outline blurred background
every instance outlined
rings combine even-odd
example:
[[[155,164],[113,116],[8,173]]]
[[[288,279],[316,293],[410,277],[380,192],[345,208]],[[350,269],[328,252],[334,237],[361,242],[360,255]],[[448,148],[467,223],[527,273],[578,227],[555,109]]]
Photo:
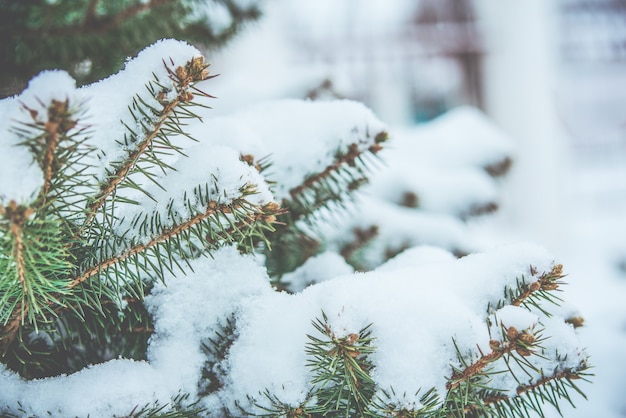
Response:
[[[506,180],[498,213],[472,221],[492,233],[495,242],[529,240],[546,246],[565,267],[570,284],[564,296],[579,308],[587,323],[580,333],[590,350],[594,385],[583,385],[590,402],[576,401],[577,409],[564,409],[564,417],[626,417],[626,153],[626,0],[319,0],[304,3],[286,0],[135,1],[136,6],[180,3],[194,10],[192,22],[211,22],[210,29],[191,25],[157,26],[145,22],[153,38],[126,44],[133,31],[116,39],[119,57],[109,57],[115,65],[101,65],[98,56],[112,47],[93,47],[103,32],[89,32],[90,22],[106,28],[104,2],[84,1],[93,11],[89,22],[84,12],[72,17],[59,8],[53,22],[63,19],[85,31],[61,31],[48,24],[44,13],[34,17],[24,11],[27,4],[51,6],[69,3],[58,0],[28,2],[0,0],[0,92],[3,96],[18,93],[32,75],[25,70],[35,68],[27,59],[13,54],[19,50],[29,50],[31,60],[38,44],[43,57],[54,45],[22,36],[35,31],[48,40],[59,33],[72,41],[65,54],[71,58],[68,68],[81,82],[90,82],[120,67],[124,59],[160,37],[179,37],[204,48],[214,71],[221,74],[213,83],[216,115],[256,101],[286,97],[319,99],[348,98],[364,102],[392,127],[424,124],[455,107],[467,105],[477,107],[515,140],[517,152],[512,171]],[[53,50],[42,68],[57,68],[59,52]],[[174,8],[159,15],[179,16]]]

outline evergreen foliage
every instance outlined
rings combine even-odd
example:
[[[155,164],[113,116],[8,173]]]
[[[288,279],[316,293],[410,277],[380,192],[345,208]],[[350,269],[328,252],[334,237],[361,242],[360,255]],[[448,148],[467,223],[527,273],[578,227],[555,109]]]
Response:
[[[275,283],[280,286],[282,276],[322,249],[309,234],[323,212],[345,202],[356,189],[367,181],[369,167],[387,139],[387,133],[366,131],[353,142],[334,150],[334,160],[323,168],[312,172],[280,202],[256,202],[260,184],[244,183],[233,197],[221,189],[218,170],[198,184],[182,185],[182,194],[165,188],[163,180],[179,171],[167,162],[172,155],[185,155],[185,141],[196,140],[189,132],[189,125],[198,122],[211,96],[202,89],[213,76],[201,56],[190,56],[184,65],[163,56],[164,76],[154,73],[141,92],[136,92],[128,113],[135,124],[124,123],[125,137],[117,139],[124,154],[111,159],[104,176],[94,175],[92,154],[100,151],[90,145],[91,127],[83,120],[90,103],[54,99],[41,103],[46,112],[24,106],[25,120],[13,121],[12,130],[44,175],[39,191],[22,201],[0,201],[0,344],[2,363],[26,379],[71,373],[116,357],[145,359],[147,340],[155,331],[149,310],[143,305],[154,286],[172,276],[191,272],[198,258],[214,255],[219,248],[234,244],[241,253],[262,253]],[[454,335],[449,340],[456,348],[457,360],[441,373],[447,376],[446,393],[438,393],[435,387],[416,388],[410,396],[377,384],[374,358],[377,351],[375,324],[341,333],[335,330],[324,312],[314,320],[305,348],[309,390],[301,404],[294,405],[269,389],[218,410],[208,410],[199,402],[205,395],[217,393],[228,381],[223,364],[244,328],[233,315],[203,339],[204,361],[196,393],[179,393],[167,405],[157,402],[127,411],[128,417],[243,416],[282,417],[527,417],[542,413],[545,403],[558,407],[562,400],[570,401],[572,391],[582,393],[575,382],[586,377],[586,360],[574,365],[543,347],[550,330],[541,324],[523,329],[508,326],[498,317],[504,309],[538,310],[549,318],[551,306],[558,306],[563,274],[560,264],[545,272],[530,268],[530,277],[519,277],[515,286],[507,287],[498,303],[484,306],[485,325],[490,332],[489,352],[458,347]],[[271,176],[269,160],[241,153],[240,160],[263,175]],[[497,386],[501,375],[511,376],[519,383],[514,394]],[[0,411],[10,415],[28,410],[25,405],[0,405]],[[538,369],[536,359],[552,366],[552,370]],[[164,211],[145,205],[144,201],[165,207]],[[160,201],[158,191],[167,192],[166,202]],[[283,179],[274,178],[274,188]],[[408,402],[397,402],[404,395]],[[542,378],[531,380],[539,372]]]
[[[220,46],[238,32],[245,23],[258,18],[261,12],[254,2],[242,2],[235,0],[212,0],[208,2],[199,0],[119,0],[111,1],[89,0],[60,0],[56,1],[34,0],[1,0],[0,5],[0,95],[5,96],[19,92],[30,78],[44,69],[64,69],[82,84],[98,80],[119,70],[126,59],[153,42],[163,38],[183,39],[195,44],[216,48]]]

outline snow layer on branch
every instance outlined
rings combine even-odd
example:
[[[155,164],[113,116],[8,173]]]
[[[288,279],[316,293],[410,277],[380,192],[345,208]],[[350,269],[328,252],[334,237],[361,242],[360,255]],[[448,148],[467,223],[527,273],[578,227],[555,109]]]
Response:
[[[194,57],[203,56],[198,50],[185,42],[168,39],[157,42],[147,47],[134,58],[128,60],[123,70],[103,80],[82,88],[81,92],[89,99],[88,104],[90,119],[95,134],[91,144],[101,151],[97,154],[98,161],[94,162],[97,179],[104,180],[105,170],[112,162],[120,160],[132,150],[132,145],[124,146],[124,137],[128,132],[124,125],[139,133],[143,132],[141,122],[151,125],[157,118],[150,119],[145,117],[135,120],[128,109],[133,109],[133,99],[137,95],[147,104],[161,110],[162,106],[147,88],[148,82],[157,80],[165,86],[172,87],[165,65],[174,70],[179,66],[183,66]]]
[[[392,132],[393,141],[380,153],[386,166],[372,178],[370,185],[366,188],[367,192],[397,204],[412,204],[420,210],[443,213],[464,217],[498,201],[498,191],[496,182],[487,173],[486,168],[502,164],[512,156],[512,140],[497,128],[479,110],[469,107],[461,107],[453,110],[432,122],[423,126],[409,129],[399,129]],[[415,197],[413,202],[406,202],[407,192]]]
[[[540,271],[550,271],[553,259],[543,249],[529,245],[516,245],[458,259],[430,247],[409,250],[381,269],[368,273],[342,276],[307,288],[297,295],[271,294],[245,304],[238,319],[240,333],[224,363],[227,374],[226,385],[219,393],[208,398],[207,405],[214,406],[224,401],[232,407],[235,401],[254,411],[254,405],[244,403],[248,395],[263,403],[262,393],[266,388],[283,402],[295,406],[304,401],[312,378],[306,366],[304,351],[308,334],[319,337],[311,324],[312,318],[321,318],[322,311],[327,313],[333,332],[339,337],[354,333],[370,324],[376,350],[371,359],[374,364],[373,377],[381,390],[393,388],[397,394],[407,393],[406,397],[397,401],[418,405],[420,400],[411,396],[421,387],[422,392],[434,387],[443,398],[446,392],[446,377],[452,373],[450,365],[458,363],[452,337],[463,353],[474,353],[472,359],[478,358],[477,345],[489,353],[489,337],[487,322],[487,307],[497,305],[505,286],[514,286],[518,277],[530,275],[530,264]],[[573,357],[572,363],[579,362],[584,354],[578,347],[573,327],[559,329],[566,337],[559,340],[561,353]],[[501,381],[502,388],[514,390],[519,383],[510,377]],[[503,311],[503,315],[509,320],[515,316]],[[537,318],[539,313],[528,313],[528,317]],[[556,364],[548,360],[540,367]]]
[[[350,208],[348,212],[334,217],[341,217],[341,222],[331,221],[318,227],[311,233],[320,235],[330,250],[341,252],[343,247],[358,239],[358,231],[366,231],[372,227],[376,228],[375,234],[370,241],[360,248],[360,258],[364,263],[362,267],[369,270],[382,264],[388,258],[386,254],[399,252],[407,248],[420,245],[434,245],[453,251],[459,254],[467,254],[478,249],[479,245],[468,232],[465,224],[460,220],[445,214],[423,212],[410,208],[398,206],[372,196],[358,196],[355,200],[354,209]]]
[[[235,248],[224,248],[216,252],[214,259],[201,258],[194,261],[194,273],[184,276],[167,278],[167,286],[157,282],[146,304],[155,319],[155,332],[149,343],[148,362],[119,359],[90,367],[68,376],[61,376],[26,382],[0,365],[0,405],[16,409],[20,402],[29,416],[48,416],[48,410],[54,416],[93,416],[97,417],[126,416],[137,406],[142,407],[155,401],[166,404],[181,391],[195,394],[205,358],[200,344],[214,337],[214,332],[250,298],[256,298],[273,292],[262,267],[250,256],[241,256]]]
[[[346,275],[354,272],[354,270],[337,252],[327,251],[310,258],[302,265],[295,270],[282,276],[281,282],[286,284],[291,292],[299,292],[310,285],[328,280],[342,275]]]
[[[486,167],[500,162],[513,154],[513,143],[511,138],[503,131],[495,125],[480,110],[470,107],[459,107],[448,112],[427,124],[409,129],[404,133],[399,132],[397,136],[404,135],[423,139],[414,141],[410,153],[404,154],[408,158],[413,158],[423,161],[435,161],[445,167]]]
[[[47,71],[41,73],[30,81],[25,91],[20,95],[16,97],[0,100],[0,135],[2,139],[3,150],[0,155],[0,202],[14,200],[18,203],[26,203],[31,199],[35,197],[43,185],[43,173],[28,148],[18,145],[22,140],[13,130],[20,127],[20,123],[33,123],[32,112],[36,112],[36,122],[43,122],[47,121],[47,110],[52,100],[64,101],[69,100],[71,107],[75,107],[78,95],[76,91],[75,81],[64,71]]]
[[[254,412],[255,407],[247,403],[249,395],[263,403],[260,393],[267,389],[285,403],[297,405],[304,401],[312,380],[305,351],[307,334],[319,337],[310,321],[326,312],[334,335],[340,337],[356,332],[370,324],[376,350],[371,357],[374,367],[372,375],[380,390],[393,388],[397,394],[407,393],[399,402],[419,405],[419,400],[412,395],[420,388],[424,391],[434,387],[442,397],[446,394],[446,377],[452,373],[451,364],[458,364],[452,337],[462,353],[477,357],[477,346],[489,353],[488,306],[495,306],[502,296],[504,286],[513,286],[521,275],[530,278],[531,265],[539,272],[550,271],[553,258],[540,247],[519,244],[457,259],[440,249],[420,247],[409,250],[374,272],[344,275],[309,287],[295,295],[274,292],[264,271],[251,256],[242,256],[233,248],[224,248],[216,252],[213,259],[203,258],[195,261],[193,275],[167,278],[167,286],[157,282],[146,304],[154,317],[154,333],[149,343],[148,363],[117,359],[70,375],[26,382],[7,370],[0,371],[0,404],[16,407],[20,401],[31,415],[45,416],[48,411],[60,416],[107,416],[128,414],[137,405],[142,406],[155,400],[166,403],[181,390],[195,396],[206,357],[200,346],[216,336],[228,319],[235,320],[236,338],[227,356],[214,370],[220,370],[223,387],[201,400],[209,416],[220,416],[223,405],[236,411],[235,402]],[[520,308],[504,308],[497,315],[523,328],[532,325],[538,317],[547,333],[557,337],[546,349],[546,361],[539,360],[538,368],[551,373],[556,366],[576,365],[584,355],[572,328],[555,314],[550,320],[538,312],[522,312]],[[513,391],[519,383],[509,376],[498,382],[500,388]],[[569,360],[558,364],[552,359],[557,351]]]
[[[232,115],[240,121],[262,139],[267,155],[271,156],[272,167],[267,176],[278,181],[275,192],[277,199],[287,198],[291,189],[301,184],[307,176],[321,172],[328,166],[332,164],[338,151],[346,151],[351,144],[356,144],[359,150],[366,150],[375,143],[375,136],[388,128],[366,107],[362,103],[346,100],[319,102],[296,100],[282,100],[262,103]]]

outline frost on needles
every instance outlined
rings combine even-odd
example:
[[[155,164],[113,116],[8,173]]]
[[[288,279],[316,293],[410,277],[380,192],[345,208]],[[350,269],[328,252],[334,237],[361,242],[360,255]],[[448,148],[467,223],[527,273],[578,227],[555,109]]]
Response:
[[[211,75],[202,55],[187,44],[167,39],[145,49],[115,76],[79,89],[65,72],[45,72],[34,78],[21,96],[0,101],[2,145],[0,156],[0,350],[0,413],[9,416],[154,416],[374,417],[527,416],[573,401],[589,365],[575,333],[582,319],[559,297],[565,272],[545,250],[525,243],[478,252],[464,230],[463,219],[490,205],[495,168],[510,164],[508,148],[490,143],[459,159],[469,169],[467,198],[437,199],[437,189],[457,185],[430,174],[451,172],[434,163],[438,152],[421,150],[419,159],[390,153],[390,169],[375,163],[380,154],[384,161],[388,128],[359,102],[286,100],[255,104],[228,115],[212,115]],[[484,126],[481,116],[465,109],[460,119]],[[408,169],[416,163],[424,175],[411,181]],[[394,251],[384,249],[394,237],[402,237]],[[428,177],[441,180],[429,189]],[[367,199],[356,193],[367,186]],[[435,241],[452,235],[457,240]]]

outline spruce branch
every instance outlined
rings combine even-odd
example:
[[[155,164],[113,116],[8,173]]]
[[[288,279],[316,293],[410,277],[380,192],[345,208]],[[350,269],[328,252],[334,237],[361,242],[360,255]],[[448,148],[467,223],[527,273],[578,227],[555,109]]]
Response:
[[[322,311],[322,319],[317,319],[312,322],[315,329],[321,334],[323,338],[307,335],[309,341],[305,349],[310,358],[307,363],[314,375],[311,383],[314,387],[313,393],[317,398],[316,412],[327,415],[331,412],[347,416],[362,416],[371,415],[369,408],[374,396],[376,385],[369,373],[372,365],[367,356],[376,350],[371,344],[374,339],[370,330],[371,324],[362,329],[357,333],[352,333],[342,337],[337,336],[331,329],[326,314]]]
[[[531,330],[518,331],[515,327],[506,327],[501,324],[503,330],[504,340],[490,340],[489,344],[492,351],[487,354],[483,354],[474,362],[461,369],[455,369],[451,377],[446,386],[447,390],[452,390],[460,386],[462,383],[467,382],[483,373],[488,366],[494,362],[505,356],[510,355],[515,352],[521,356],[525,357],[531,355],[537,344],[537,338]],[[454,343],[456,348],[456,341]]]
[[[247,395],[248,402],[256,407],[260,412],[251,412],[242,407],[239,402],[235,402],[238,411],[245,416],[251,416],[263,418],[312,418],[315,416],[320,416],[320,413],[315,406],[308,406],[313,400],[311,391],[305,396],[305,400],[302,404],[295,406],[289,404],[282,401],[267,389],[262,392],[260,400]]]
[[[528,309],[533,308],[537,309],[547,316],[551,316],[550,312],[544,307],[542,302],[547,301],[554,305],[558,305],[562,300],[552,292],[560,291],[560,288],[564,283],[561,279],[566,276],[563,273],[563,267],[560,263],[553,266],[549,272],[544,272],[535,280],[531,282],[527,281],[524,276],[517,280],[516,287],[505,287],[505,298],[499,302],[498,308],[508,304],[514,306],[522,306]],[[538,273],[532,265],[530,271],[532,277],[536,277]]]
[[[306,217],[316,210],[327,205],[330,201],[341,201],[343,194],[347,191],[352,192],[365,182],[363,158],[366,152],[375,155],[382,150],[382,143],[388,139],[387,133],[383,131],[376,134],[374,138],[374,144],[364,150],[356,143],[351,143],[345,151],[338,149],[334,161],[320,172],[310,175],[299,185],[289,190],[291,200],[282,204],[289,209],[293,221]]]
[[[42,317],[47,310],[49,304],[58,302],[58,294],[68,294],[67,282],[63,278],[65,271],[71,266],[68,253],[58,233],[59,223],[52,219],[34,219],[35,209],[11,201],[7,206],[0,205],[0,248],[3,255],[0,259],[0,271],[4,272],[0,278],[0,302],[11,309],[0,311],[0,324],[5,325],[10,322],[10,329],[15,328],[15,321],[22,322],[27,316],[30,322],[34,322],[36,315]],[[11,312],[20,312],[21,315],[13,316]]]
[[[551,405],[562,415],[558,400],[565,399],[570,405],[575,406],[568,391],[573,390],[586,399],[586,395],[582,391],[574,382],[580,380],[586,380],[585,375],[584,368],[576,370],[571,369],[555,370],[553,374],[545,376],[530,384],[521,384],[516,390],[516,396],[509,396],[497,391],[486,390],[481,392],[482,403],[467,405],[464,412],[467,416],[475,416],[479,411],[484,415],[500,418],[517,417],[533,417],[537,413],[541,414],[541,404],[546,403]]]
[[[382,149],[382,145],[388,138],[388,133],[381,131],[374,135],[373,144],[364,149],[358,144],[370,142],[370,132],[364,135],[369,139],[351,143],[346,150],[336,150],[334,161],[319,172],[310,175],[299,185],[289,190],[289,199],[283,199],[282,205],[288,213],[278,219],[282,224],[270,238],[274,251],[267,253],[267,265],[271,275],[279,278],[285,273],[292,271],[310,257],[316,254],[322,246],[318,238],[313,237],[310,231],[305,233],[303,226],[298,223],[304,221],[311,227],[315,219],[315,215],[323,208],[335,203],[341,207],[345,207],[345,202],[361,186],[367,182],[366,167],[366,156],[375,156]]]
[[[565,399],[572,404],[568,390],[572,389],[586,397],[573,381],[584,378],[587,367],[585,358],[576,367],[565,366],[562,359],[557,353],[555,359],[549,359],[542,344],[549,338],[542,335],[543,330],[537,330],[532,327],[521,331],[498,322],[501,331],[502,339],[493,339],[489,341],[490,352],[485,354],[478,348],[480,355],[474,362],[467,362],[454,341],[461,367],[453,367],[453,372],[446,386],[448,390],[446,402],[447,408],[456,416],[487,416],[502,417],[519,416],[528,417],[533,416],[529,411],[541,414],[542,404],[549,403],[559,410],[558,400]],[[542,273],[536,280],[529,283],[523,278],[517,279],[516,288],[505,288],[506,299],[499,302],[500,307],[509,305],[528,309],[537,308],[546,316],[551,316],[540,304],[546,301],[557,304],[559,299],[549,293],[560,290],[563,266],[559,264],[553,266],[549,272]],[[506,373],[518,383],[514,397],[488,385],[492,376],[498,373]],[[552,374],[546,374],[533,363],[533,357],[551,360],[557,363]],[[504,363],[505,369],[500,371],[496,370],[495,363],[500,360]],[[531,267],[531,274],[534,278],[538,273],[535,268]],[[491,328],[491,319],[486,322]],[[526,375],[517,376],[520,372]]]
[[[162,106],[161,110],[152,109],[157,116],[156,120],[151,127],[146,127],[146,132],[141,140],[139,140],[135,148],[115,170],[113,174],[108,177],[108,181],[100,186],[100,191],[88,208],[86,218],[83,229],[89,226],[99,210],[105,202],[128,177],[132,170],[137,168],[138,161],[152,146],[154,141],[160,137],[167,145],[171,145],[163,133],[164,128],[169,128],[177,132],[181,132],[178,119],[182,116],[177,113],[177,108],[189,103],[195,98],[191,90],[205,97],[214,97],[193,87],[195,83],[215,77],[209,75],[208,66],[203,57],[195,57],[184,66],[180,66],[173,70],[163,61],[165,67],[176,92],[176,97],[170,100],[166,100],[168,91],[171,87],[162,86],[156,96]],[[157,158],[150,159],[154,164],[164,167]],[[143,114],[149,120],[154,118],[154,115]],[[147,86],[152,93],[156,90],[153,86]],[[143,112],[143,106],[135,106],[139,111]],[[134,103],[140,101],[145,105],[138,95]],[[188,112],[187,116],[196,116]],[[137,120],[142,118],[133,116]],[[135,134],[131,129],[131,135]],[[141,171],[146,174],[146,170]]]
[[[374,405],[373,410],[382,417],[411,418],[432,418],[443,417],[440,398],[435,388],[432,388],[419,397],[420,407],[409,409],[405,403],[400,405],[397,401],[398,397],[393,388],[388,391],[382,390]],[[419,390],[414,394],[413,398],[417,398],[420,392]],[[402,395],[406,398],[406,392]]]
[[[224,242],[241,242],[246,236],[252,232],[263,235],[263,229],[272,230],[272,225],[276,220],[276,216],[284,212],[278,205],[271,203],[267,204],[260,208],[249,204],[243,199],[239,199],[227,204],[221,204],[213,200],[208,203],[205,211],[194,216],[185,221],[170,228],[163,229],[161,233],[144,243],[139,244],[120,254],[102,261],[71,280],[69,284],[70,289],[75,287],[101,272],[140,254],[145,254],[149,250],[157,246],[189,232],[205,223],[205,228],[209,231],[205,238],[205,246],[215,248]],[[206,222],[223,214],[239,214],[238,210],[243,210],[242,215],[238,215],[238,220],[232,224],[230,216],[226,218],[230,226],[226,228],[213,228]],[[265,226],[257,225],[264,222]],[[251,231],[252,226],[256,227]]]

